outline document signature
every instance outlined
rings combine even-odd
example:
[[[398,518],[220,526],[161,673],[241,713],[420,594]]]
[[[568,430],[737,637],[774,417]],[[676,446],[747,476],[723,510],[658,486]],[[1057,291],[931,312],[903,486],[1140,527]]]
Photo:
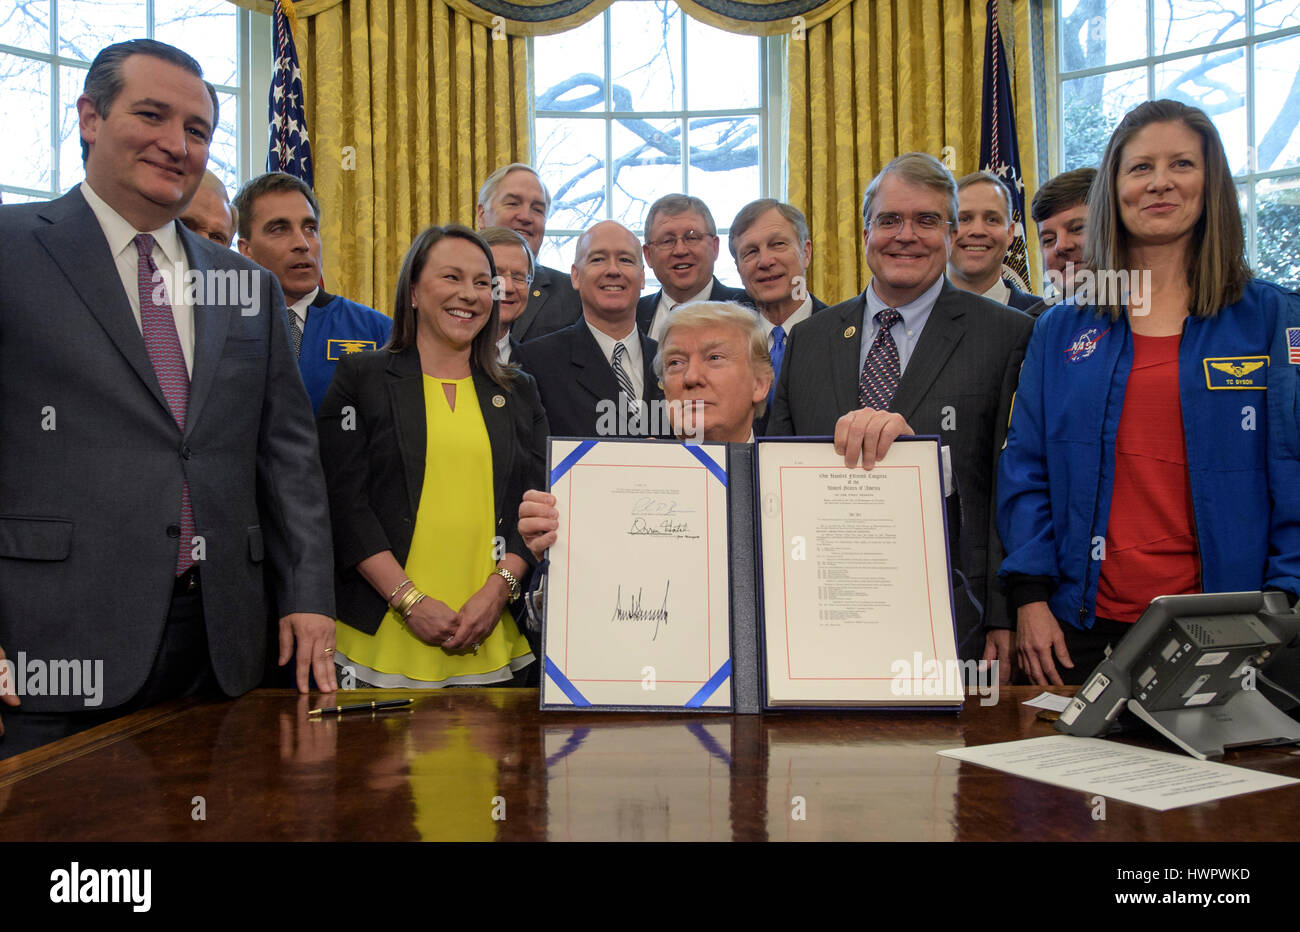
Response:
[[[652,641],[657,639],[660,623],[666,625],[668,621],[667,599],[670,581],[666,581],[665,586],[665,591],[662,604],[658,609],[642,608],[642,588],[638,588],[636,595],[630,599],[628,606],[624,607],[621,596],[621,584],[618,588],[616,595],[616,601],[611,621],[655,621],[654,629],[652,635]]]
[[[632,535],[665,536],[683,538],[698,539],[699,535],[691,533],[689,525],[684,521],[667,518],[657,523],[650,523],[643,517],[635,517],[627,534]]]
[[[678,509],[677,502],[670,499],[660,499],[649,496],[644,496],[636,500],[631,511],[631,515],[667,516],[682,513],[689,513],[690,509]]]

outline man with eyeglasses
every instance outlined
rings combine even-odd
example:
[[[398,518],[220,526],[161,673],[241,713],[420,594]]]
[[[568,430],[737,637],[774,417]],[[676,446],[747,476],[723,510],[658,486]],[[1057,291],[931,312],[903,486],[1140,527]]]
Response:
[[[499,301],[499,318],[497,348],[498,358],[501,363],[519,362],[520,343],[512,334],[512,326],[519,317],[528,301],[528,290],[535,274],[535,261],[527,240],[517,231],[503,227],[489,227],[480,233],[491,249],[498,276],[493,283],[493,297]]]
[[[744,291],[723,285],[713,275],[720,244],[713,218],[707,205],[699,198],[682,194],[668,194],[656,200],[646,214],[644,256],[661,286],[661,292],[641,298],[637,303],[636,319],[639,329],[653,340],[659,339],[668,314],[678,305],[699,300],[722,301],[734,300],[749,301]]]
[[[1000,659],[1000,677],[1009,681],[1011,662],[1010,624],[995,576],[1003,554],[994,522],[996,460],[1003,443],[1019,370],[1034,321],[1020,312],[954,287],[945,276],[957,210],[957,192],[953,177],[936,158],[921,152],[897,156],[868,185],[863,204],[865,255],[874,278],[863,293],[822,312],[799,325],[789,337],[767,435],[833,435],[847,466],[873,467],[900,434],[940,435],[944,446],[953,562],[959,650],[962,659]]]

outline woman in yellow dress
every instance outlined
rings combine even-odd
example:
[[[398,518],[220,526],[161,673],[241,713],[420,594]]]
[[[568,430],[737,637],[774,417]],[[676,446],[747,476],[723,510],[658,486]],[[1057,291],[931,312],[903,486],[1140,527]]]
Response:
[[[384,350],[345,356],[339,364],[319,415],[321,455],[329,491],[335,550],[338,633],[336,660],[343,685],[416,688],[524,683],[535,655],[507,606],[518,598],[533,560],[517,533],[515,520],[524,489],[542,487],[548,426],[533,379],[498,362],[495,344],[499,311],[494,295],[495,266],[488,245],[470,229],[454,225],[428,228],[417,237],[405,257],[397,288],[392,339]]]

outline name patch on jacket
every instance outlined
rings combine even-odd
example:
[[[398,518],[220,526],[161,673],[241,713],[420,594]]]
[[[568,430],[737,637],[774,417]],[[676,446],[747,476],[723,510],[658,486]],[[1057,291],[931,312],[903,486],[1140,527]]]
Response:
[[[1207,388],[1211,390],[1265,390],[1267,386],[1267,376],[1269,356],[1258,356],[1206,358],[1202,361],[1205,369]]]
[[[377,349],[377,345],[374,341],[362,340],[330,339],[327,342],[327,359],[335,361],[341,359],[343,355],[359,353],[364,351]]]

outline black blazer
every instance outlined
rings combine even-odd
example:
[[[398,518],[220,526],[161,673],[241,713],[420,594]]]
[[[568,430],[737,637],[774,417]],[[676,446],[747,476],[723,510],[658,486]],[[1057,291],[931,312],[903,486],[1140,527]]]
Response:
[[[581,302],[568,273],[538,265],[529,293],[529,300],[524,310],[512,325],[511,335],[521,343],[541,337],[566,327],[581,317]]]
[[[768,427],[775,401],[774,392],[771,401],[764,410],[764,414],[754,419],[753,429],[756,437],[770,435]],[[810,314],[815,315],[829,306],[810,294],[812,302]],[[746,294],[744,300],[740,302],[751,307],[755,306],[750,296]]]
[[[1020,312],[955,287],[946,280],[908,362],[890,410],[901,414],[917,434],[937,435],[949,446],[954,480],[960,498],[961,528],[949,528],[954,566],[965,574],[990,626],[1006,627],[1003,597],[995,576],[1003,555],[996,527],[996,462],[1006,434],[1011,405],[1033,320]],[[788,340],[767,434],[771,436],[831,435],[839,416],[858,408],[859,356],[863,331],[865,293],[832,307],[794,327]],[[960,588],[955,593],[961,658],[981,657],[980,615]]]
[[[652,294],[644,296],[638,300],[636,316],[638,329],[643,333],[648,333],[654,318],[663,289]],[[709,301],[737,301],[741,303],[747,303],[752,307],[752,301],[743,289],[737,289],[726,286],[721,283],[714,277],[711,291],[708,297]]]
[[[523,345],[520,349],[520,363],[535,379],[553,436],[597,437],[600,412],[597,406],[602,401],[618,402],[619,389],[612,369],[584,318],[547,337]],[[652,403],[664,399],[662,384],[653,371],[653,362],[659,346],[638,329],[643,359],[643,383],[642,400]]]
[[[408,559],[423,482],[427,439],[423,377],[417,348],[412,346],[396,354],[381,350],[343,356],[321,407],[318,424],[335,544],[335,586],[338,618],[368,635],[376,632],[387,609],[386,600],[357,572],[356,565],[368,557],[389,549],[401,566]],[[524,490],[544,488],[547,424],[532,377],[520,372],[507,392],[474,367],[471,374],[491,446],[496,534],[505,539],[507,551],[521,556],[531,567],[535,562],[517,532],[518,511]]]
[[[1017,310],[1026,312],[1042,302],[1040,297],[1021,291],[1011,282],[1003,279],[1009,290],[1009,294],[1005,304]]]

